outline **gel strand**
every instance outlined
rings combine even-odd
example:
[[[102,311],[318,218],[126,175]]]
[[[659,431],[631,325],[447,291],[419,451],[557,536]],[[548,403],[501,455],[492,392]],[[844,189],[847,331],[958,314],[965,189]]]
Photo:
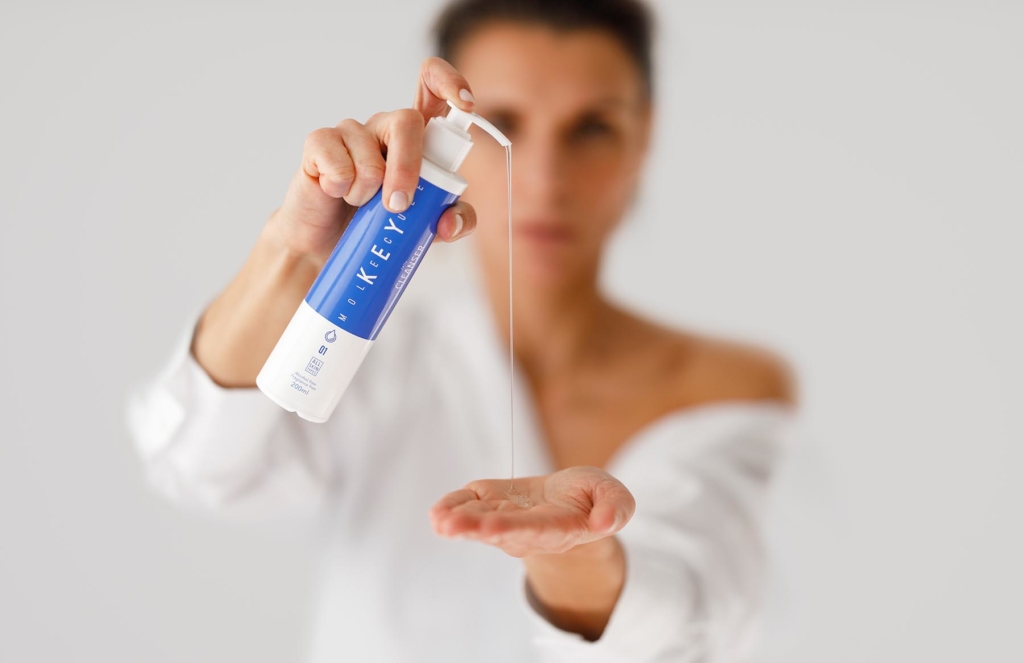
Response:
[[[505,148],[506,154],[507,202],[508,254],[508,270],[509,326],[508,330],[509,338],[509,420],[510,442],[510,481],[509,488],[505,493],[511,502],[521,508],[528,508],[532,506],[532,502],[527,496],[517,492],[514,484],[515,470],[515,459],[514,398],[514,385],[515,363],[514,359],[513,318],[514,313],[513,298],[513,251],[512,222],[512,158],[511,145],[507,145]]]
[[[514,429],[514,353],[513,330],[513,282],[512,217],[512,181],[511,177],[512,159],[511,145],[507,145],[505,149],[506,153],[508,246],[508,266],[509,332],[509,418],[510,440],[510,485],[507,494],[513,502],[522,507],[529,506],[529,499],[515,492],[514,481],[515,472]],[[525,500],[525,504],[520,502]]]

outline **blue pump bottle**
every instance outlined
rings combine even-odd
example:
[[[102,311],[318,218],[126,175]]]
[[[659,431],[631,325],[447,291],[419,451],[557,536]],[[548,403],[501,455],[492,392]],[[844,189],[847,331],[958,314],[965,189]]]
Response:
[[[384,208],[381,191],[359,208],[257,377],[256,384],[272,401],[312,422],[324,422],[330,417],[430,246],[441,214],[459,199],[468,184],[457,172],[473,144],[467,129],[475,123],[505,146],[511,145],[507,138],[481,116],[459,110],[450,103],[448,116],[431,118],[424,130],[424,152],[418,185],[411,206],[399,215]]]

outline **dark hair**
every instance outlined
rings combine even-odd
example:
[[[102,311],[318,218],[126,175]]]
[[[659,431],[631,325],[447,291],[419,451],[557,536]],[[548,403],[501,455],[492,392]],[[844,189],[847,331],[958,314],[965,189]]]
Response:
[[[647,6],[638,0],[453,0],[439,17],[435,26],[436,51],[439,57],[450,60],[458,45],[467,37],[485,24],[497,21],[511,21],[537,24],[557,30],[599,29],[616,38],[625,48],[640,70],[648,97],[653,96],[653,60],[652,56],[653,18]]]

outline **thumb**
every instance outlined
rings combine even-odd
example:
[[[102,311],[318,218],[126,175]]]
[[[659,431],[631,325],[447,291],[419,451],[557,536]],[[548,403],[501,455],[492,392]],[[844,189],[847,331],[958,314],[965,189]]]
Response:
[[[620,482],[610,476],[596,486],[592,494],[593,506],[589,515],[588,525],[593,534],[608,535],[621,530],[631,518],[635,510],[635,500],[632,493]]]
[[[444,242],[451,242],[466,236],[474,230],[477,224],[477,217],[475,209],[469,204],[460,200],[446,210],[439,219],[437,226],[437,237]]]

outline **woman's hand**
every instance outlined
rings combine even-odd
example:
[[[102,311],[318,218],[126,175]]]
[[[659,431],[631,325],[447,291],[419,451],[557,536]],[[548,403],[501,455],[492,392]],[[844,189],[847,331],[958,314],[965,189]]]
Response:
[[[565,552],[577,546],[610,536],[621,529],[633,515],[635,504],[633,496],[624,485],[599,467],[571,467],[546,476],[518,478],[514,481],[515,494],[509,496],[510,481],[506,479],[475,481],[441,498],[429,512],[435,532],[440,536],[478,540],[499,547],[511,556],[520,557]],[[519,506],[514,500],[518,500],[527,506]]]
[[[325,262],[357,208],[370,200],[383,185],[384,206],[392,212],[403,212],[412,201],[420,173],[423,132],[427,119],[446,111],[448,99],[463,110],[472,111],[473,99],[466,79],[447,62],[438,58],[429,58],[422,63],[414,108],[378,113],[364,124],[352,119],[344,120],[334,127],[315,130],[306,139],[301,166],[292,178],[284,203],[268,222],[284,247],[320,266]],[[443,214],[438,224],[438,238],[446,242],[466,235],[475,228],[476,214],[469,204],[458,202]]]

